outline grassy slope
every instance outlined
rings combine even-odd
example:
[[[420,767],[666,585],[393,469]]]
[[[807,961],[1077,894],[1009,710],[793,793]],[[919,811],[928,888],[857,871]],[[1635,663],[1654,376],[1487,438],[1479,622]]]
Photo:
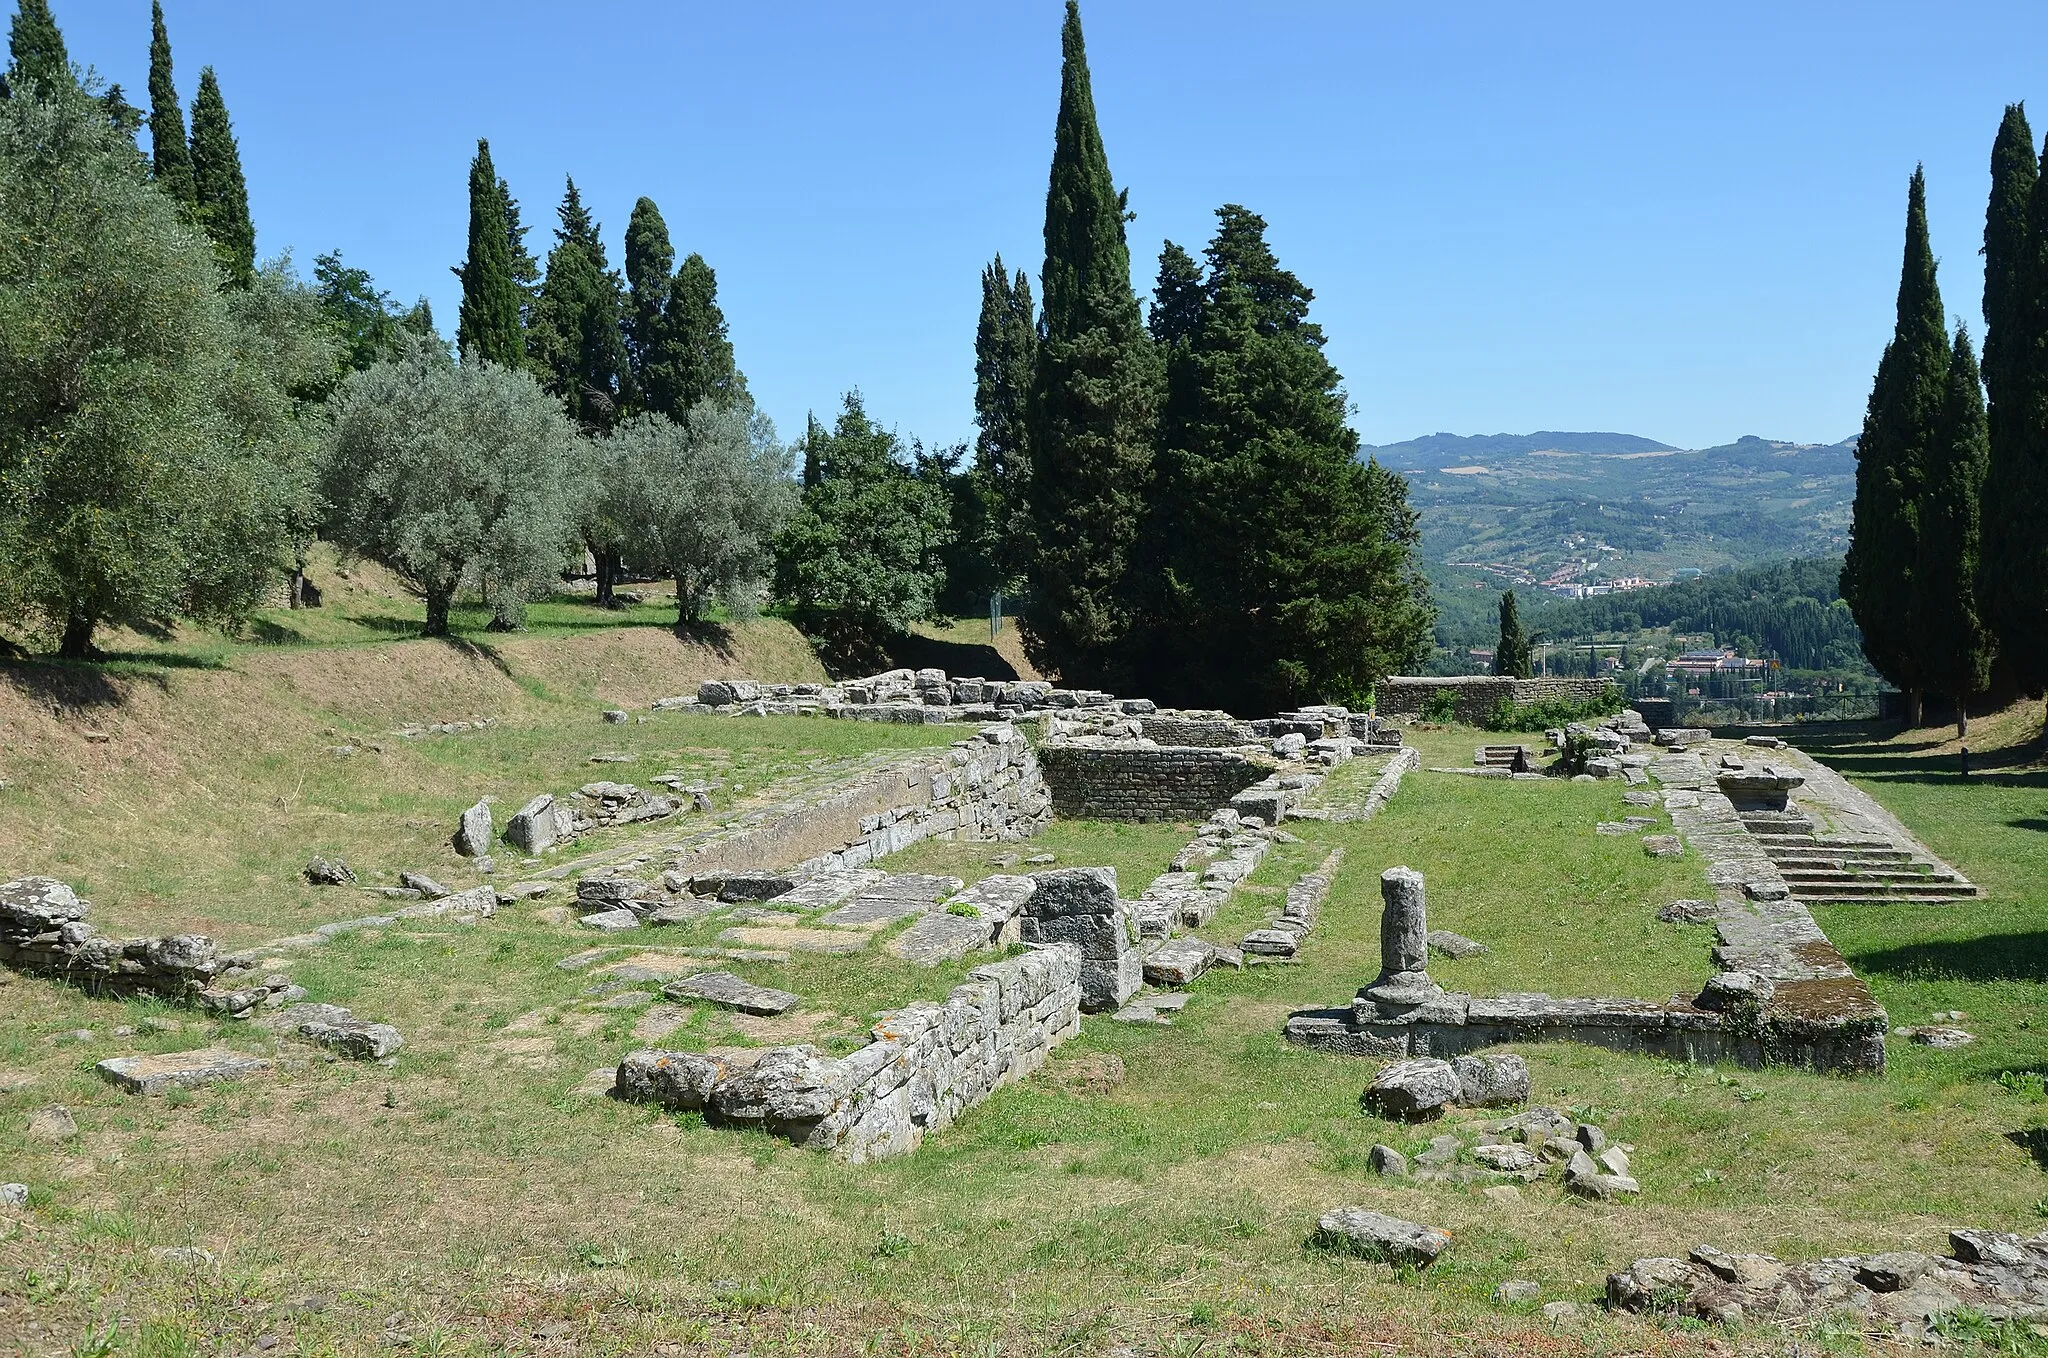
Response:
[[[586,1351],[1090,1352],[1124,1341],[1162,1352],[1575,1352],[1696,1350],[1699,1337],[1604,1321],[1556,1335],[1484,1303],[1503,1277],[1535,1277],[1551,1296],[1591,1300],[1608,1268],[1701,1241],[1801,1255],[1939,1242],[1954,1223],[2025,1228],[2046,1186],[2010,1133],[2048,1123],[2048,1109],[1992,1083],[1994,1070],[2042,1059],[2022,1021],[2040,994],[2038,973],[1934,982],[1883,962],[1903,946],[2021,930],[2041,891],[2027,786],[1972,785],[2011,803],[1963,802],[1942,782],[1886,784],[1879,794],[1995,893],[1992,902],[1915,924],[1838,916],[1827,921],[1902,1020],[1924,1007],[1964,1007],[1986,1040],[1954,1057],[1898,1048],[1884,1080],[1703,1070],[1564,1047],[1530,1049],[1540,1099],[1583,1110],[1635,1145],[1645,1201],[1619,1209],[1568,1201],[1541,1185],[1507,1208],[1458,1190],[1388,1186],[1363,1172],[1375,1140],[1415,1149],[1428,1134],[1360,1116],[1355,1101],[1370,1063],[1288,1049],[1276,1033],[1289,1009],[1341,1002],[1377,969],[1377,871],[1402,861],[1430,875],[1433,923],[1489,941],[1493,956],[1439,968],[1457,986],[1660,996],[1695,986],[1706,970],[1706,931],[1653,923],[1657,902],[1701,892],[1697,861],[1655,862],[1591,825],[1622,810],[1612,785],[1507,784],[1423,773],[1373,823],[1300,826],[1307,842],[1275,852],[1251,886],[1276,890],[1341,843],[1350,857],[1302,963],[1210,977],[1175,1027],[1135,1029],[1093,1019],[1041,1077],[1003,1092],[909,1159],[852,1170],[773,1142],[568,1092],[630,1045],[633,1017],[577,1007],[590,978],[552,965],[589,938],[518,908],[481,929],[397,928],[319,949],[294,970],[317,994],[396,1021],[412,1041],[392,1070],[316,1063],[186,1100],[129,1100],[89,1074],[92,1060],[134,1048],[264,1042],[245,1028],[117,1038],[110,1031],[155,1011],[23,979],[0,988],[0,1066],[36,1077],[0,1100],[0,1176],[31,1183],[37,1206],[0,1230],[0,1338],[28,1341],[31,1318],[54,1325],[59,1351],[96,1318],[130,1317],[120,1342],[137,1353],[235,1352],[268,1331],[309,1352],[378,1352],[402,1331],[415,1352],[504,1352],[554,1320]],[[660,639],[511,639],[511,673],[428,643],[233,658],[229,668],[134,676],[128,702],[90,714],[117,739],[94,746],[12,686],[6,776],[36,785],[0,794],[0,831],[99,891],[102,911],[143,926],[128,883],[155,874],[166,912],[303,923],[289,892],[235,887],[237,854],[285,872],[323,821],[356,853],[424,852],[471,790],[440,783],[578,776],[585,753],[626,742],[751,768],[867,727],[675,718],[621,730],[595,724],[597,702],[673,691],[672,676],[746,668]],[[700,1010],[671,1041],[684,1047],[854,1038],[875,1007],[945,990],[962,970],[917,971],[875,954],[746,970],[813,997],[790,1023],[759,1025]],[[1352,1201],[1453,1228],[1459,1245],[1419,1281],[1301,1250],[1315,1212]],[[498,708],[502,729],[364,760],[319,762],[336,728]],[[1184,839],[1184,828],[1078,826],[1047,832],[1063,863],[1114,862],[1133,893]],[[970,877],[989,871],[993,847],[928,845],[895,861]],[[26,1114],[52,1099],[72,1107],[85,1134],[64,1148],[27,1139]],[[302,777],[376,780],[311,810],[270,805]],[[1278,903],[1271,891],[1242,893],[1213,933],[1232,938]],[[1423,733],[1426,764],[1464,764],[1480,735]],[[218,1252],[217,1269],[156,1260],[146,1247],[189,1243]],[[84,1025],[101,1036],[80,1047],[44,1039]],[[1915,753],[1868,751],[1878,776]]]

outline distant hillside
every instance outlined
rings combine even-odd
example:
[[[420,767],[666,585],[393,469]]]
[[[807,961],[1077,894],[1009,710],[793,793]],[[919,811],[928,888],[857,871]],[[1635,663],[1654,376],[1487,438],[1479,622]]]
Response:
[[[1424,556],[1468,583],[1589,584],[1629,577],[1669,580],[1681,574],[1802,556],[1834,555],[1845,549],[1855,465],[1854,438],[1826,446],[1747,437],[1711,448],[1688,451],[1632,434],[1540,432],[1527,435],[1433,435],[1363,451],[1405,474],[1422,521]]]

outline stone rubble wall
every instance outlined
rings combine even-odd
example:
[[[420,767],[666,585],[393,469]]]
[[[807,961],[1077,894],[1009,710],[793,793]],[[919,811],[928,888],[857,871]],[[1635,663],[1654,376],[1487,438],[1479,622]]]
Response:
[[[94,992],[124,996],[145,994],[176,1002],[191,1002],[232,964],[209,937],[194,934],[118,939],[99,933],[86,919],[92,907],[64,883],[45,877],[29,877],[0,884],[0,962],[12,970],[62,979]]]
[[[705,1054],[647,1050],[629,1053],[616,1072],[613,1096],[702,1114],[714,1125],[757,1126],[802,1146],[858,1163],[905,1154],[996,1090],[1042,1068],[1053,1048],[1079,1032],[1082,960],[1078,946],[1056,944],[977,969],[941,1003],[919,1002],[888,1013],[873,1027],[871,1043],[845,1058],[832,1058],[807,1045],[769,1050],[751,1066],[739,1067]]]
[[[709,680],[700,684],[697,694],[663,698],[652,705],[656,711],[691,711],[744,716],[807,716],[917,724],[1030,720],[1045,712],[1093,709],[1136,715],[1156,710],[1149,700],[1124,698],[1099,690],[1061,688],[1044,681],[1004,680],[949,676],[942,669],[894,670],[862,679],[830,684],[771,684],[745,679]]]
[[[1185,746],[1164,746],[1082,740],[1044,743],[1037,754],[1056,814],[1059,818],[1118,821],[1200,821],[1239,792],[1268,777],[1274,763],[1251,751]]]
[[[1457,697],[1456,721],[1477,726],[1505,697],[1522,704],[1546,700],[1589,701],[1602,695],[1612,685],[1610,680],[1580,677],[1520,679],[1490,676],[1421,677],[1396,676],[1382,680],[1376,689],[1377,711],[1382,717],[1412,720],[1420,717],[1428,703],[1439,694],[1449,692]]]

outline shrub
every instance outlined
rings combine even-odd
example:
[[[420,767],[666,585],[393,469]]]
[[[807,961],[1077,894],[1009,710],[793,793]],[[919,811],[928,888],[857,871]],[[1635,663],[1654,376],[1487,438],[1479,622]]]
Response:
[[[1447,724],[1456,720],[1459,699],[1456,692],[1447,689],[1432,693],[1423,706],[1420,715],[1422,721],[1441,724]]]
[[[1625,695],[1619,685],[1609,684],[1595,697],[1580,701],[1565,699],[1546,699],[1524,704],[1503,697],[1482,722],[1484,729],[1491,731],[1541,730],[1565,726],[1575,722],[1593,722],[1622,710],[1626,704]]]

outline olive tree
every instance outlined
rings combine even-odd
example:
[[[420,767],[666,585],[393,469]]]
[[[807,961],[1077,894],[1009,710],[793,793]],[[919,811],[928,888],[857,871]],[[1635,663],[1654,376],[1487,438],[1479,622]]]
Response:
[[[352,374],[333,396],[320,485],[328,504],[327,535],[343,549],[383,562],[425,597],[427,635],[447,635],[451,600],[466,582],[483,589],[494,610],[494,626],[518,625],[527,599],[546,587],[562,568],[571,534],[567,473],[578,439],[560,405],[526,372],[475,359],[457,366],[434,346],[416,341],[404,357]]]
[[[772,424],[764,415],[705,401],[677,421],[647,413],[626,421],[592,447],[583,514],[586,524],[603,526],[629,567],[643,574],[671,576],[677,582],[678,628],[700,621],[714,601],[745,612],[774,567],[773,542],[796,502],[790,451],[776,439]]]
[[[0,621],[58,637],[60,656],[89,658],[96,630],[108,624],[161,630],[184,616],[231,624],[257,606],[284,570],[294,525],[306,519],[310,486],[301,411],[334,361],[318,328],[303,330],[302,288],[280,263],[248,297],[225,297],[211,247],[148,179],[143,161],[86,92],[59,88],[46,101],[0,100]]]

